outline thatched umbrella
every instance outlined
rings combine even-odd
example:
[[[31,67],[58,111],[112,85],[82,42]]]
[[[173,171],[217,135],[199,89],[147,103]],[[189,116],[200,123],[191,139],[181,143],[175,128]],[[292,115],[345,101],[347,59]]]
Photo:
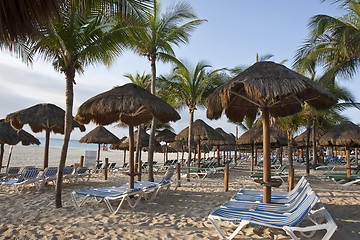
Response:
[[[350,155],[350,148],[353,147],[359,147],[360,145],[360,127],[357,125],[349,121],[345,121],[335,127],[322,136],[319,140],[320,145],[327,146],[345,146],[346,155],[347,163],[347,174],[349,178],[351,174]]]
[[[224,143],[224,140],[222,136],[211,127],[202,120],[198,119],[192,124],[193,140],[198,143],[197,144],[198,148],[198,170],[200,167],[200,162],[201,158],[200,149],[201,144],[220,145]],[[188,141],[189,133],[188,127],[187,127],[181,131],[175,138],[175,140],[180,141]]]
[[[221,128],[220,127],[215,129],[215,131],[216,131],[222,136],[224,141],[223,141],[221,145],[220,144],[213,147],[212,151],[217,151],[217,161],[219,166],[220,164],[220,156],[219,152],[222,151],[224,151],[224,155],[223,160],[225,163],[225,151],[231,151],[235,150],[235,146],[236,142],[235,141],[235,137],[227,133]]]
[[[38,104],[33,106],[7,115],[6,120],[10,122],[13,127],[17,129],[21,129],[25,124],[29,124],[32,131],[36,133],[41,132],[44,130],[46,131],[45,141],[44,160],[44,165],[43,163],[44,170],[48,165],[48,158],[49,150],[50,134],[51,132],[56,133],[64,134],[64,125],[65,111],[59,107],[53,104],[47,103],[42,104]],[[77,122],[73,120],[72,126],[73,130],[76,127],[80,129],[82,132],[85,131],[85,127]]]
[[[100,159],[100,154],[101,144],[108,144],[119,143],[120,139],[113,134],[104,127],[102,126],[98,126],[84,136],[78,141],[81,143],[97,143],[98,145],[97,163],[99,163]]]
[[[307,78],[289,69],[282,65],[271,62],[258,62],[251,66],[226,84],[216,90],[206,101],[207,111],[207,117],[211,119],[217,119],[221,117],[224,110],[226,115],[231,121],[242,122],[245,115],[254,120],[258,109],[262,112],[263,129],[264,173],[263,180],[264,188],[264,202],[268,204],[271,200],[271,177],[270,154],[269,115],[276,117],[282,117],[294,114],[301,111],[304,102],[317,109],[327,109],[337,102],[337,98],[314,82]]]
[[[107,125],[116,122],[121,121],[129,126],[129,188],[134,188],[134,175],[136,175],[134,171],[134,154],[133,150],[134,142],[134,134],[133,127],[148,122],[154,117],[162,122],[175,121],[179,120],[180,117],[176,110],[164,101],[148,92],[148,91],[134,84],[129,83],[100,94],[91,98],[82,104],[79,108],[75,119],[84,124],[86,124],[92,121],[100,125]],[[152,168],[152,163],[149,163],[149,169]]]
[[[34,144],[39,145],[40,141],[35,137],[29,133],[24,130],[20,130],[20,131],[16,130],[11,126],[9,122],[5,122],[5,120],[1,118],[0,123],[0,142],[1,146],[0,155],[0,171],[1,171],[4,152],[4,146],[5,144],[14,145],[18,144],[21,141],[22,145],[29,146],[27,145]],[[8,168],[10,160],[10,156],[7,164],[7,168]]]
[[[123,166],[125,166],[126,162],[126,150],[128,150],[128,146],[127,148],[119,145],[128,137],[125,136],[121,138],[119,142],[115,144],[111,144],[109,148],[113,150],[122,150],[124,151]]]
[[[237,139],[236,143],[239,145],[245,145],[251,146],[251,153],[252,155],[250,171],[252,172],[254,168],[255,163],[254,158],[254,146],[263,144],[263,130],[262,126],[258,126],[260,127],[254,127],[250,129],[244,133]],[[271,126],[270,129],[270,145],[275,147],[286,146],[287,144],[287,135],[277,127],[275,126]]]
[[[156,134],[155,139],[159,142],[165,142],[166,146],[170,143],[175,141],[176,134],[171,131],[167,129],[163,129],[165,130],[160,131]],[[166,162],[168,159],[168,153],[166,152],[167,148],[164,148],[166,157]]]

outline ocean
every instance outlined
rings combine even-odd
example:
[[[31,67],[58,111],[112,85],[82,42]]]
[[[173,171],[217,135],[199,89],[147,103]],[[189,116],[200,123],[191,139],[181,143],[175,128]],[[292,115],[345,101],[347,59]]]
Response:
[[[69,143],[69,149],[76,149],[93,150],[97,150],[98,148],[98,144],[95,144],[81,143],[77,140],[70,140]],[[60,148],[61,150],[63,143],[63,139],[51,138],[50,139],[50,147],[53,148]],[[38,138],[41,144],[40,146],[45,146],[45,138]]]

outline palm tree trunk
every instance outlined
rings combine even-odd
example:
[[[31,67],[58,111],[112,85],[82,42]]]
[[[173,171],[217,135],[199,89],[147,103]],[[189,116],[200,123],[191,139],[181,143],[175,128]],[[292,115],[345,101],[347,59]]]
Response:
[[[189,183],[190,179],[190,171],[191,153],[191,145],[193,138],[192,131],[192,127],[194,115],[194,110],[193,108],[189,108],[190,116],[189,124],[188,143],[188,151],[187,168],[187,180]]]
[[[45,139],[45,143],[44,156],[43,169],[47,168],[48,166],[48,161],[49,149],[50,135],[50,131],[51,131],[48,127],[46,130]]]
[[[154,142],[156,126],[156,118],[153,118],[152,121],[151,126],[149,143],[148,156],[148,181],[154,182],[153,165],[153,158],[154,146]],[[151,84],[151,92],[153,95],[157,95],[155,94],[156,88],[156,58],[152,58],[151,61],[151,73],[152,77]]]
[[[73,118],[72,114],[73,102],[73,83],[75,76],[75,71],[73,67],[71,67],[65,72],[66,84],[66,106],[65,115],[64,140],[61,152],[61,154],[58,168],[56,185],[55,192],[55,198],[56,208],[61,208],[62,206],[61,195],[62,191],[63,173],[66,161],[68,146],[72,129],[72,124]]]

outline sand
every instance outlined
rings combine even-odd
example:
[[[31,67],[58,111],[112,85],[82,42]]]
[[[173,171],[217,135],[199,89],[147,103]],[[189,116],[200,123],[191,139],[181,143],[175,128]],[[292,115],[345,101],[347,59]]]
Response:
[[[230,171],[230,178],[229,191],[224,193],[223,178],[223,173],[218,173],[203,179],[193,179],[189,182],[183,181],[181,187],[174,191],[160,195],[153,203],[148,203],[142,200],[134,210],[125,204],[115,216],[110,213],[103,202],[89,201],[79,208],[74,207],[71,197],[71,192],[76,190],[116,185],[126,183],[129,178],[117,172],[109,173],[109,179],[105,181],[102,173],[93,174],[89,182],[80,181],[74,185],[64,183],[62,196],[63,208],[57,209],[54,203],[54,187],[51,183],[39,192],[32,186],[28,186],[20,193],[15,193],[12,188],[2,188],[0,192],[0,239],[7,239],[219,239],[218,233],[207,218],[209,214],[241,189],[262,189],[254,184],[248,177],[249,162],[243,162]],[[338,186],[330,180],[323,178],[322,175],[329,171],[321,170],[307,177],[312,186],[339,227],[331,239],[360,239],[360,185],[356,185],[345,188]],[[249,225],[238,234],[235,239],[291,239],[281,230]],[[14,152],[13,166],[19,163],[15,155],[21,155],[39,159],[34,165],[42,166],[42,148],[32,148],[18,146]],[[68,154],[75,163],[84,151],[71,149]],[[296,164],[296,180],[304,174],[304,167]],[[279,188],[272,190],[281,191],[287,191],[287,182]],[[157,173],[154,178],[159,181],[163,173]],[[315,235],[312,239],[321,239],[321,233]],[[223,223],[230,231],[231,225]],[[345,171],[338,167],[335,172]],[[114,157],[114,153],[109,153],[109,157]],[[58,150],[51,149],[52,154]],[[143,180],[148,179],[145,174]],[[33,163],[25,162],[29,165]]]

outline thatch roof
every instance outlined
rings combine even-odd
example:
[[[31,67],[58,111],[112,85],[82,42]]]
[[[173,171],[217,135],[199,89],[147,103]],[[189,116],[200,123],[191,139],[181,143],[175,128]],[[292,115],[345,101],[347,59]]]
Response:
[[[217,145],[220,144],[220,145],[224,143],[224,140],[222,136],[211,127],[202,120],[201,119],[197,119],[192,125],[193,140],[196,142],[200,141],[202,145],[203,144],[213,144]],[[181,131],[175,138],[175,140],[180,141],[178,140],[182,141],[183,140],[188,141],[189,129],[189,127],[187,127]]]
[[[319,140],[320,145],[327,146],[340,146],[355,147],[359,147],[360,145],[360,127],[357,125],[349,121],[345,121],[340,124],[332,129],[322,136]]]
[[[180,117],[176,110],[167,103],[161,99],[152,94],[148,91],[134,84],[130,83],[119,87],[114,87],[113,89],[95,96],[83,103],[79,108],[75,119],[81,123],[86,124],[92,121],[99,125],[106,125],[120,121],[128,125],[136,126],[150,121],[154,117],[158,119],[161,122],[178,121]]]
[[[127,144],[127,148],[126,146],[121,146],[121,143],[126,139],[128,138],[124,136],[124,137],[121,138],[119,142],[120,143],[112,144],[111,144],[109,148],[112,150],[127,150],[129,149]]]
[[[59,107],[53,104],[47,103],[39,104],[33,106],[7,115],[6,120],[10,122],[13,127],[17,129],[21,129],[24,124],[29,124],[32,131],[36,133],[41,132],[48,129],[55,133],[64,134],[64,127],[65,111]],[[82,132],[85,131],[85,126],[81,125],[77,122],[73,120],[73,128],[78,127]]]
[[[219,127],[220,128],[216,128],[215,131],[216,131],[223,137],[224,141],[222,145],[228,145],[235,146],[236,143],[235,138],[232,134],[226,133],[223,129]]]
[[[162,147],[155,149],[155,152],[159,152],[164,153],[166,152],[171,153],[179,152],[177,150],[169,146],[163,145],[160,146]]]
[[[110,149],[127,150],[129,149],[129,138],[127,137],[119,144],[112,144],[110,147]],[[147,147],[149,143],[149,141],[150,135],[148,134],[144,131],[140,131],[140,146],[143,147]],[[136,149],[137,141],[138,130],[134,132],[134,149]],[[156,147],[160,147],[161,145],[158,141],[154,140],[154,146]]]
[[[120,141],[120,139],[113,134],[104,127],[102,126],[98,126],[84,136],[78,141],[81,143],[91,143],[106,144],[119,143]]]
[[[165,130],[160,131],[156,134],[155,139],[159,142],[164,142],[169,143],[175,141],[176,134],[171,131],[167,129],[163,129]]]
[[[255,120],[256,113],[259,107],[266,107],[271,115],[277,117],[281,117],[291,115],[301,110],[303,102],[305,102],[317,109],[327,109],[337,102],[337,98],[314,82],[307,78],[289,69],[282,65],[271,62],[258,62],[241,73],[226,84],[217,89],[214,93],[210,95],[206,101],[207,111],[207,117],[211,119],[216,119],[220,118],[224,110],[227,117],[232,121],[241,122],[246,115]]]
[[[29,133],[23,130],[18,131],[11,127],[10,123],[9,122],[5,122],[3,118],[0,121],[0,143],[3,144],[15,145],[19,143],[21,141],[22,145],[27,145],[34,144],[39,145],[40,141],[32,135]]]
[[[250,129],[243,134],[238,138],[236,143],[239,145],[250,145],[254,144],[257,145],[261,145],[263,142],[263,127],[261,126],[259,127],[254,127]],[[270,144],[277,146],[285,146],[288,144],[287,141],[287,136],[285,132],[274,126],[270,127]]]
[[[25,40],[28,36],[37,34],[41,27],[45,26],[49,22],[52,17],[56,16],[59,10],[59,6],[65,1],[57,0],[38,0],[34,1],[28,0],[2,0],[0,3],[0,26],[1,42],[6,41],[13,40],[21,38]]]
[[[294,139],[297,144],[297,145],[301,146],[306,144],[307,138],[308,130],[306,130],[299,135],[294,138]],[[315,128],[315,140],[317,141],[326,133],[322,129],[317,126]],[[310,141],[312,145],[313,134],[313,130],[312,132],[313,127],[311,125],[310,132]]]

